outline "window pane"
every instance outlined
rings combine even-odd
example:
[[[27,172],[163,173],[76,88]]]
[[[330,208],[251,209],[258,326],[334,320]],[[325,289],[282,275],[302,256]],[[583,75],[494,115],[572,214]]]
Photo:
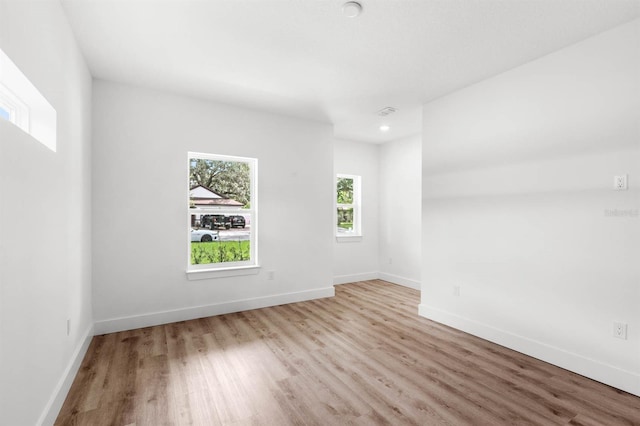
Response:
[[[251,199],[250,188],[250,167],[248,163],[236,161],[225,161],[197,158],[190,158],[190,206],[205,208],[249,208]]]
[[[9,111],[6,110],[1,107],[0,108],[0,118],[5,120],[10,121],[11,116]]]
[[[194,225],[191,232],[191,265],[202,264],[210,264],[247,261],[251,260],[251,214],[244,214],[240,215],[203,215],[198,219],[194,219],[194,214],[191,221]]]
[[[354,182],[352,178],[348,178],[338,177],[337,182],[337,204],[353,204],[353,192]]]
[[[337,225],[339,229],[348,230],[353,230],[353,222],[354,208],[337,207]]]

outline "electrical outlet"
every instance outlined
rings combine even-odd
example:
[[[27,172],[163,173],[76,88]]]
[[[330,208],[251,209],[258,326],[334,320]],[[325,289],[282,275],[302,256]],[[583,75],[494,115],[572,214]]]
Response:
[[[456,296],[460,296],[460,286],[456,286],[458,285],[454,286],[453,287],[453,295]]]
[[[627,190],[628,188],[628,175],[624,174],[625,175],[614,176],[614,189],[617,190]]]
[[[618,322],[614,322],[613,327],[613,335],[614,337],[626,340],[627,338],[627,325],[626,323]]]
[[[71,326],[70,321],[72,320],[68,319],[67,318],[66,325],[66,332],[68,337],[70,334]]]
[[[390,257],[389,256],[388,263],[388,264],[392,264],[393,263],[393,259]]]
[[[270,280],[274,280],[275,278],[275,271],[268,271],[267,275],[267,279]]]

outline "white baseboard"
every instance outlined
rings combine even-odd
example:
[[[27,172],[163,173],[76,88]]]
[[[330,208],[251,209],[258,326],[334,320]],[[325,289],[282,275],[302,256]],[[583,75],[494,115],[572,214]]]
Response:
[[[367,273],[363,273],[346,275],[334,276],[333,280],[333,284],[337,285],[356,282],[363,281],[378,279],[379,277],[379,272],[369,272]]]
[[[423,304],[419,304],[419,315],[514,350],[552,364],[608,385],[625,391],[640,397],[640,374],[624,370],[544,343],[521,336],[433,307]]]
[[[370,272],[364,273],[335,276],[333,280],[334,285],[338,285],[363,281],[379,279],[418,290],[420,290],[421,286],[420,282],[399,276],[381,272]]]
[[[53,425],[55,422],[78,371],[94,335],[94,326],[89,326],[85,332],[81,340],[76,348],[68,365],[58,383],[52,395],[38,420],[37,425]]]
[[[380,272],[379,275],[379,279],[414,289],[421,290],[421,282],[413,280],[399,276],[391,274]]]
[[[138,315],[97,321],[94,325],[96,335],[129,330],[146,327],[224,314],[285,304],[335,296],[335,288],[329,287],[290,293],[232,301],[216,304]]]

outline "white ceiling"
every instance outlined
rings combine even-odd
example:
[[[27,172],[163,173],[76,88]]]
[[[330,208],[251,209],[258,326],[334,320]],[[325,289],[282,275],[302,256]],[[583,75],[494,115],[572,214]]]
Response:
[[[361,0],[364,11],[357,19],[342,16],[342,0],[61,0],[94,77],[160,89],[202,98],[332,123],[339,138],[372,142],[383,142],[421,132],[421,105],[425,102],[525,63],[640,16],[640,0]],[[385,118],[375,113],[387,105],[397,108],[397,112]],[[379,127],[384,122],[392,127],[387,133],[380,132]]]

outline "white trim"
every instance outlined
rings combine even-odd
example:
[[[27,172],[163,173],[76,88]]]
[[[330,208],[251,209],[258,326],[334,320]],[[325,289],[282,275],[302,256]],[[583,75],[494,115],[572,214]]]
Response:
[[[358,235],[354,235],[349,234],[345,235],[337,235],[336,238],[336,242],[341,243],[346,243],[361,242],[363,237]]]
[[[380,272],[369,272],[363,273],[353,274],[334,276],[333,281],[334,285],[338,285],[378,279],[386,281],[395,284],[418,290],[421,290],[421,282],[391,274]]]
[[[640,397],[640,374],[624,370],[602,362],[584,357],[575,353],[493,327],[425,304],[419,304],[419,315],[511,349],[552,364],[635,395]]]
[[[190,270],[185,272],[189,281],[195,280],[212,279],[236,276],[253,275],[257,275],[260,271],[260,265],[254,266],[242,266],[233,268],[217,269]]]
[[[334,285],[337,285],[357,282],[361,281],[374,280],[379,278],[379,274],[376,270],[376,272],[372,272],[355,274],[346,275],[334,276],[333,281]]]
[[[399,276],[382,272],[379,272],[379,279],[410,288],[417,290],[421,290],[421,282]]]
[[[55,388],[51,397],[47,403],[36,424],[39,425],[53,425],[60,411],[87,351],[94,335],[94,326],[90,325],[87,329],[73,354],[63,374]]]
[[[280,294],[232,301],[215,304],[199,306],[132,316],[109,319],[95,322],[94,326],[96,335],[116,332],[194,319],[274,306],[335,296],[335,290],[332,286],[296,292]]]

